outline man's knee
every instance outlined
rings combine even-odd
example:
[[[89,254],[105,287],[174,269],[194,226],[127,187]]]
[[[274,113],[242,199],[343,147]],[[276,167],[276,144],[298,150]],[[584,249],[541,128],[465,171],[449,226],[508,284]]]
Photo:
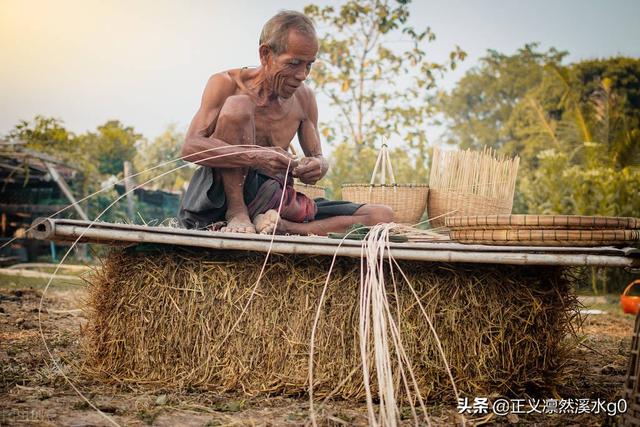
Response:
[[[381,223],[388,223],[393,222],[394,217],[394,213],[392,209],[386,205],[368,204],[363,206],[359,209],[360,213],[365,215],[364,221],[365,225],[369,226],[374,225]]]
[[[220,111],[218,119],[218,125],[228,124],[237,125],[243,124],[249,121],[254,117],[255,105],[251,98],[247,95],[233,95],[226,99]]]

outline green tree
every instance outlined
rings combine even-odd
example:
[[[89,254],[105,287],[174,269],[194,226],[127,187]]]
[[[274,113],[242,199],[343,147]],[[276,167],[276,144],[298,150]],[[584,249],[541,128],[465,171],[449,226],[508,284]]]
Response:
[[[118,121],[109,121],[98,127],[97,131],[76,135],[66,129],[63,122],[59,119],[37,115],[32,121],[21,120],[7,135],[8,141],[21,142],[25,148],[50,155],[74,167],[80,172],[72,184],[72,190],[78,196],[90,194],[100,189],[101,185],[115,182],[117,177],[123,177],[123,164],[125,160],[132,160],[136,152],[136,144],[144,141],[141,135],[135,132],[132,127],[125,127]],[[119,196],[114,188],[105,188],[102,192],[84,203],[89,217],[94,218]],[[100,218],[106,221],[134,221],[126,216],[126,202],[121,201]]]
[[[512,138],[503,145],[506,149],[520,154],[531,162],[533,168],[536,164],[535,156],[539,151],[549,148],[558,148],[560,143],[574,143],[573,147],[563,147],[584,160],[587,152],[581,148],[583,142],[606,141],[620,146],[606,148],[606,153],[633,163],[639,161],[637,153],[640,125],[640,60],[628,58],[612,58],[604,60],[585,61],[565,66],[550,63],[543,69],[543,77],[536,86],[532,86],[512,111],[504,127]]]
[[[65,128],[64,123],[56,118],[36,115],[32,121],[20,120],[7,135],[8,141],[35,152],[46,154],[71,166],[79,172],[72,183],[72,190],[77,194],[86,194],[89,188],[89,183],[95,179],[97,172],[89,157],[83,140]],[[14,149],[9,145],[7,149]]]
[[[97,127],[97,132],[88,132],[80,136],[85,147],[92,161],[95,162],[99,174],[109,176],[109,175],[122,176],[125,161],[132,161],[136,153],[136,144],[144,139],[142,135],[135,132],[132,126],[124,126],[119,120],[111,120],[102,125]]]
[[[640,212],[640,137],[636,123],[637,111],[628,109],[629,101],[625,92],[614,92],[615,82],[604,73],[600,75],[592,74],[593,81],[586,81],[581,78],[582,72],[585,68],[583,64],[563,69],[552,69],[554,76],[561,84],[561,92],[554,94],[554,90],[537,89],[535,95],[559,99],[554,117],[546,114],[540,100],[531,95],[528,100],[529,117],[524,110],[522,123],[531,120],[524,128],[539,130],[537,140],[548,147],[536,154],[536,168],[531,169],[523,178],[522,192],[529,209],[536,212],[594,215],[638,216]]]
[[[479,149],[487,145],[499,150],[514,139],[511,129],[505,125],[509,122],[514,110],[530,91],[542,82],[546,65],[559,65],[568,53],[551,48],[545,52],[538,52],[538,43],[527,44],[512,55],[507,55],[489,49],[487,55],[480,59],[480,64],[468,71],[451,92],[441,94],[439,108],[444,115],[448,131],[447,138],[449,143],[455,144],[464,149],[469,148]]]
[[[177,131],[175,125],[169,125],[163,133],[152,141],[145,140],[139,143],[134,161],[135,170],[142,173],[136,178],[136,182],[141,183],[159,176],[163,173],[186,164],[181,160],[169,163],[165,166],[157,167],[159,165],[179,158],[180,154],[181,146],[184,140],[184,134]],[[161,189],[171,191],[180,191],[190,179],[193,172],[193,167],[188,166],[156,179],[146,187],[153,189]],[[151,168],[155,168],[152,170],[147,170]]]
[[[449,126],[449,139],[465,147],[493,146],[505,153],[521,155],[521,160],[514,209],[515,213],[640,216],[640,60],[633,58],[614,58],[584,61],[567,65],[560,64],[565,54],[552,49],[542,54],[535,52],[533,44],[510,56],[491,52],[479,67],[470,71],[450,94],[443,96],[441,107]],[[600,273],[591,270],[592,290],[597,291],[599,282],[606,291],[608,281],[620,287],[630,280],[614,272]]]
[[[568,65],[560,64],[566,53],[551,49],[545,53],[536,52],[536,44],[529,44],[512,56],[491,52],[482,61],[481,66],[469,71],[454,90],[442,97],[441,109],[447,120],[450,141],[464,147],[479,148],[487,144],[507,154],[519,154],[521,161],[513,212],[595,214],[638,215],[638,204],[632,201],[637,193],[637,166],[640,161],[640,60],[628,58],[615,58],[585,61]]]
[[[35,151],[47,154],[60,160],[68,162],[79,166],[83,159],[84,148],[78,139],[64,127],[64,123],[60,120],[56,118],[36,115],[32,121],[20,120],[8,134],[7,137],[9,141],[20,144],[26,148]]]
[[[92,162],[87,145],[87,140],[82,136],[77,136],[66,129],[63,122],[59,119],[37,115],[32,121],[22,120],[7,134],[8,141],[20,144],[20,146],[32,151],[49,155],[77,169],[78,173],[70,184],[73,193],[79,198],[83,195],[93,192],[98,189],[103,178],[98,172],[94,162]],[[100,212],[112,201],[116,193],[114,189],[96,196],[82,204],[91,219]],[[117,206],[101,219],[106,220],[116,220],[122,217],[123,210]],[[63,216],[69,215],[73,216],[73,210],[68,210]]]
[[[416,30],[408,24],[410,1],[350,0],[338,7],[309,5],[303,11],[315,20],[323,30],[320,36],[319,60],[311,72],[312,85],[341,113],[320,125],[321,135],[337,145],[333,157],[338,167],[332,167],[328,180],[335,190],[345,181],[360,182],[369,180],[375,159],[368,151],[380,146],[383,140],[395,139],[402,142],[406,152],[411,152],[413,165],[398,158],[398,171],[409,167],[413,172],[411,182],[425,182],[427,175],[425,168],[427,153],[426,123],[433,113],[431,98],[438,77],[465,57],[465,53],[458,48],[452,51],[446,65],[428,61],[425,50],[427,44],[436,38],[430,28]],[[341,168],[340,163],[349,162],[356,168]]]

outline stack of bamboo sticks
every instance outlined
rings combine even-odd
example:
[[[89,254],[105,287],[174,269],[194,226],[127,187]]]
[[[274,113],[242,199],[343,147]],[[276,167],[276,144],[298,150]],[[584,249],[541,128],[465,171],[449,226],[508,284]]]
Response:
[[[519,165],[519,157],[509,158],[503,155],[498,155],[494,150],[485,147],[481,152],[468,150],[460,151],[442,151],[435,147],[433,154],[429,185],[430,189],[428,211],[432,227],[442,227],[447,216],[485,215],[492,214],[510,214],[512,209],[516,178]]]

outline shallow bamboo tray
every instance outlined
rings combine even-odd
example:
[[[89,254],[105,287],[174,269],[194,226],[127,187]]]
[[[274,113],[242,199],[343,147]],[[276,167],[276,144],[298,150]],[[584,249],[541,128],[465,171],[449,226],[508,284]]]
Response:
[[[528,229],[532,228],[543,229],[569,229],[573,230],[606,229],[628,230],[640,228],[640,218],[624,217],[561,215],[487,215],[485,216],[454,216],[446,218],[445,225],[452,230],[481,230],[498,228],[503,229]]]
[[[408,224],[412,225],[418,223],[425,211],[428,199],[429,189],[428,184],[393,184],[389,185],[381,184],[344,184],[342,187],[342,193],[343,199],[356,203],[373,204],[382,204],[391,207],[394,212],[394,222],[404,224]]]
[[[564,230],[542,229],[505,229],[498,228],[483,230],[450,230],[450,236],[452,240],[467,244],[510,245],[516,246],[520,245],[531,246],[610,246],[627,245],[640,242],[640,230]]]

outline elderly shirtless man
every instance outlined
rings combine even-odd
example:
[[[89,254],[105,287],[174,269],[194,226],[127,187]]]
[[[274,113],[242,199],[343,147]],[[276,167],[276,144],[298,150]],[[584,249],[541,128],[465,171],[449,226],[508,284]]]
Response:
[[[334,231],[340,232],[357,223],[368,225],[393,221],[393,211],[384,205],[366,205],[320,199],[313,201],[293,191],[290,180],[284,180],[286,172],[307,184],[314,184],[326,174],[329,165],[323,157],[317,128],[318,114],[314,92],[304,83],[316,58],[318,44],[314,28],[310,19],[300,12],[282,11],[268,21],[262,31],[259,43],[260,67],[235,69],[212,75],[206,85],[200,106],[188,130],[182,152],[188,161],[202,165],[195,173],[181,204],[179,219],[185,227],[204,229],[217,222],[227,221],[222,231],[269,233],[275,231],[279,233],[324,235]],[[288,153],[289,144],[296,133],[305,157],[298,161]],[[283,199],[283,190],[290,205],[278,215],[276,203]]]

